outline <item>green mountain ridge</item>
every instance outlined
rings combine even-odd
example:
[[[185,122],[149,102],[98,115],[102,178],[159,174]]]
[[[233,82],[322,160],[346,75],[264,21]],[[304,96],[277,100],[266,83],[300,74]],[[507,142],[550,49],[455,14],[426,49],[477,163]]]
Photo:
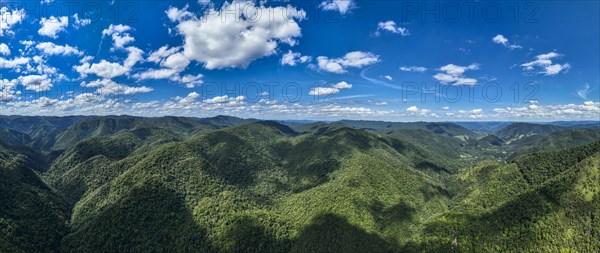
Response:
[[[220,117],[203,119],[176,117],[147,118],[106,116],[80,119],[68,126],[41,118],[26,128],[36,135],[1,128],[0,157],[2,203],[11,203],[0,207],[0,251],[13,252],[397,252],[595,251],[600,245],[592,237],[600,233],[600,177],[600,130],[567,128],[521,124],[497,131],[508,136],[531,132],[532,139],[494,145],[504,139],[472,132],[455,124],[418,122],[413,124],[359,121],[295,123],[289,125],[274,121]],[[56,141],[42,140],[52,131]],[[27,241],[36,236],[51,239]],[[13,122],[31,122],[12,118]]]

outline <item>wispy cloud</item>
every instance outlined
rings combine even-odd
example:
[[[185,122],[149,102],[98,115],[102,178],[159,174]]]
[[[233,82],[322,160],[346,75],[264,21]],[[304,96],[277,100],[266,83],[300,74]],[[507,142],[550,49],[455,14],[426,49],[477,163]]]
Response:
[[[380,85],[391,88],[400,90],[404,90],[404,88],[400,86],[394,85],[381,80],[375,79],[367,76],[366,73],[366,72],[372,68],[372,67],[362,70],[360,73],[361,78],[374,84]]]
[[[401,71],[412,72],[423,72],[427,71],[427,68],[419,66],[402,66],[399,68]]]
[[[571,68],[569,63],[562,64],[554,63],[553,60],[562,56],[562,55],[555,52],[549,52],[549,53],[537,55],[535,60],[533,61],[522,64],[521,65],[526,72],[530,73],[539,74],[543,74],[548,76],[552,76],[561,73],[559,72],[564,72]]]
[[[388,32],[401,35],[402,36],[406,36],[410,35],[410,33],[408,29],[404,27],[397,26],[397,24],[393,21],[386,21],[384,22],[379,22],[378,25],[377,29],[375,33],[375,36],[379,36],[383,32]]]
[[[512,44],[508,42],[510,41],[504,36],[500,34],[499,34],[492,38],[492,40],[494,43],[502,45],[510,49],[519,49],[523,47],[521,46],[516,44]]]
[[[577,96],[583,99],[588,99],[588,96],[591,91],[590,89],[590,85],[586,83],[585,83],[583,88],[577,90]]]

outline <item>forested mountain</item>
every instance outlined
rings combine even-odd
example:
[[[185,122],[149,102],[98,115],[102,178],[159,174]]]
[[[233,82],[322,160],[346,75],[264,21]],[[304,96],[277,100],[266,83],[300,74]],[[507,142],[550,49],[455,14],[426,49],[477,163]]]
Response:
[[[491,133],[496,131],[513,123],[511,122],[505,122],[499,121],[501,122],[453,122],[456,124],[464,127],[474,132],[483,133]]]
[[[343,121],[333,122],[354,128],[371,130],[383,133],[391,130],[402,129],[420,129],[427,130],[439,135],[459,138],[464,140],[473,138],[475,134],[469,130],[457,124],[449,122],[394,122],[372,121],[346,120],[341,120]]]
[[[600,233],[600,130],[525,124],[513,124],[490,134],[476,133],[454,123],[348,121],[283,124],[279,122],[221,116],[203,119],[179,117],[144,118],[127,116],[69,117],[62,121],[55,118],[4,116],[0,118],[0,252],[421,252],[568,251],[593,252],[600,247],[595,237]]]
[[[68,209],[63,199],[44,183],[34,171],[36,164],[31,161],[35,159],[35,154],[26,153],[22,147],[14,149],[0,142],[0,252],[55,252],[59,249],[61,240],[68,232]]]
[[[521,142],[528,139],[533,137],[546,135],[554,132],[558,132],[565,129],[562,127],[551,125],[542,124],[520,123],[514,123],[496,131],[494,134],[509,144],[512,142]]]
[[[509,164],[500,164],[492,162],[483,162],[457,173],[457,183],[464,186],[458,192],[451,210],[428,224],[427,237],[437,240],[441,245],[454,241],[457,249],[470,252],[507,251],[561,252],[565,251],[584,252],[596,252],[600,247],[600,242],[596,239],[600,228],[600,140],[589,144],[559,151],[538,153],[524,156]],[[429,242],[421,245],[424,249],[435,249]]]

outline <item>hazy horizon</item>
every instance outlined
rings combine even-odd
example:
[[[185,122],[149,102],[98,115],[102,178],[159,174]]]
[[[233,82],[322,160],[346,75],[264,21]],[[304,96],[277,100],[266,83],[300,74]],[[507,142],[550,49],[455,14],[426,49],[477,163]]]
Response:
[[[198,119],[221,117],[221,116],[238,118],[243,119],[252,119],[270,121],[285,121],[292,122],[296,121],[301,122],[323,122],[328,123],[342,121],[362,121],[385,122],[404,123],[427,122],[463,122],[486,123],[500,122],[507,123],[544,123],[567,122],[600,122],[600,119],[596,120],[592,119],[560,120],[546,121],[516,120],[488,120],[484,119],[478,120],[470,120],[466,119],[462,120],[437,120],[397,121],[388,120],[366,119],[352,119],[348,118],[344,119],[329,120],[305,119],[300,118],[296,119],[291,118],[287,119],[266,118],[254,117],[244,117],[221,114],[209,116],[194,116],[172,115],[148,116],[121,114],[110,114],[102,115],[96,114],[80,115],[76,114],[72,115],[23,115],[11,114],[9,115],[0,115],[0,117],[66,117],[126,117],[149,118],[175,117],[192,118],[200,118]]]

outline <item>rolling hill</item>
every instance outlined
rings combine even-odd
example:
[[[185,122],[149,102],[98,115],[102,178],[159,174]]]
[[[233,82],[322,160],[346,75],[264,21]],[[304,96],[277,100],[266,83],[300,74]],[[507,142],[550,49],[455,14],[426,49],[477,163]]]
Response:
[[[423,129],[439,135],[458,138],[465,141],[474,138],[475,134],[469,130],[457,124],[448,122],[394,122],[372,121],[348,120],[343,120],[332,123],[339,124],[351,127],[353,128],[369,130],[382,133],[392,130],[401,129]]]
[[[385,252],[592,251],[600,246],[591,237],[599,232],[599,188],[600,134],[597,129],[581,129],[529,124],[513,124],[497,131],[498,136],[475,133],[452,123],[401,123],[356,121],[295,123],[287,125],[279,122],[219,116],[205,119],[177,117],[145,118],[125,116],[76,117],[74,121],[60,124],[44,117],[23,120],[13,117],[11,122],[21,122],[21,131],[11,127],[0,131],[1,200],[8,205],[0,206],[0,252],[137,252],[160,251],[200,252]],[[31,243],[25,238],[45,238]]]
[[[495,131],[494,135],[502,139],[508,144],[520,142],[524,142],[533,138],[538,138],[536,137],[547,135],[554,132],[558,132],[565,129],[562,127],[551,125],[542,124],[522,123],[514,123]]]

